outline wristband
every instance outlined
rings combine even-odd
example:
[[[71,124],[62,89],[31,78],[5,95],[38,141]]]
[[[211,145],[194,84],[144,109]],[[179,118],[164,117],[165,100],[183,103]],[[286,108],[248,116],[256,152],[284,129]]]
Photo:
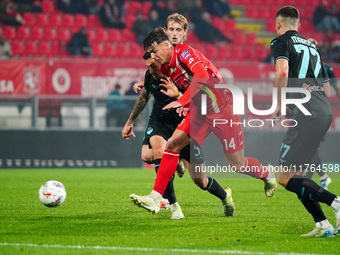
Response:
[[[179,91],[179,96],[175,98],[177,99],[177,100],[183,96],[184,95],[180,92]]]

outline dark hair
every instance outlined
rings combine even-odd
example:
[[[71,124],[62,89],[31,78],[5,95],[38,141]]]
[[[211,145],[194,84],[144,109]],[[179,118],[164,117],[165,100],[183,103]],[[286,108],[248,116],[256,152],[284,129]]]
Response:
[[[159,44],[165,41],[168,41],[169,39],[166,33],[165,32],[164,28],[160,27],[157,27],[149,32],[145,38],[143,42],[144,49],[147,50],[152,44],[156,42],[158,44]]]
[[[275,18],[276,18],[280,16],[283,18],[288,18],[299,19],[299,12],[295,7],[291,6],[285,6],[281,8],[280,8],[277,13]]]
[[[149,52],[145,52],[144,56],[143,54],[143,59],[146,60],[150,58],[151,58],[151,53]]]

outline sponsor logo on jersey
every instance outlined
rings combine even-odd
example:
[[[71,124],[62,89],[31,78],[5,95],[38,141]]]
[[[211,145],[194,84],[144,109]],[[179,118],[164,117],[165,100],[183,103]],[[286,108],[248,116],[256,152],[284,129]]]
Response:
[[[180,59],[181,58],[182,59],[186,57],[186,54],[187,56],[190,52],[190,50],[185,50],[181,55]]]
[[[304,83],[302,87],[306,89],[310,92],[317,91],[324,91],[322,87],[320,86],[312,85]]]

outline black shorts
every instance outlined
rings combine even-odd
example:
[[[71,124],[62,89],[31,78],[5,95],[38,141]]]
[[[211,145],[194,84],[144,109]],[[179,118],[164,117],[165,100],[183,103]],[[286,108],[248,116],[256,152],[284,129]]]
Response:
[[[154,120],[150,120],[143,139],[143,145],[148,145],[151,149],[150,138],[153,136],[157,135],[162,137],[166,141],[170,138],[177,127],[179,123],[174,123],[176,124],[170,123],[162,122]],[[181,150],[180,155],[180,159],[184,159],[190,163],[191,152],[192,150],[189,145],[187,146]],[[203,163],[203,155],[201,154],[195,158],[195,162],[199,163]],[[201,152],[202,151],[199,147],[199,151]]]
[[[328,115],[314,118],[303,122],[298,123],[297,127],[290,127],[283,140],[280,151],[280,165],[292,169],[301,170],[306,169],[307,163],[308,165],[315,154],[325,134],[331,126],[332,120],[332,115]]]
[[[149,141],[151,137],[156,135],[161,137],[167,141],[172,135],[176,128],[178,124],[179,123],[171,123],[163,122],[155,120],[149,120],[148,126],[144,135],[143,140],[143,145],[149,145],[149,148],[151,148],[150,141]]]

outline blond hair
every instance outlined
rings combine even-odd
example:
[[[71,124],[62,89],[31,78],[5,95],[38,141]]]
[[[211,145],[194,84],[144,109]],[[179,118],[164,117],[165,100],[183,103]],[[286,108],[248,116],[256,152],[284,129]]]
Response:
[[[179,23],[183,25],[184,30],[187,30],[188,28],[188,23],[186,18],[182,15],[178,13],[174,13],[170,14],[167,18],[165,25],[164,26],[166,30],[168,28],[168,24],[170,20],[172,20]]]

